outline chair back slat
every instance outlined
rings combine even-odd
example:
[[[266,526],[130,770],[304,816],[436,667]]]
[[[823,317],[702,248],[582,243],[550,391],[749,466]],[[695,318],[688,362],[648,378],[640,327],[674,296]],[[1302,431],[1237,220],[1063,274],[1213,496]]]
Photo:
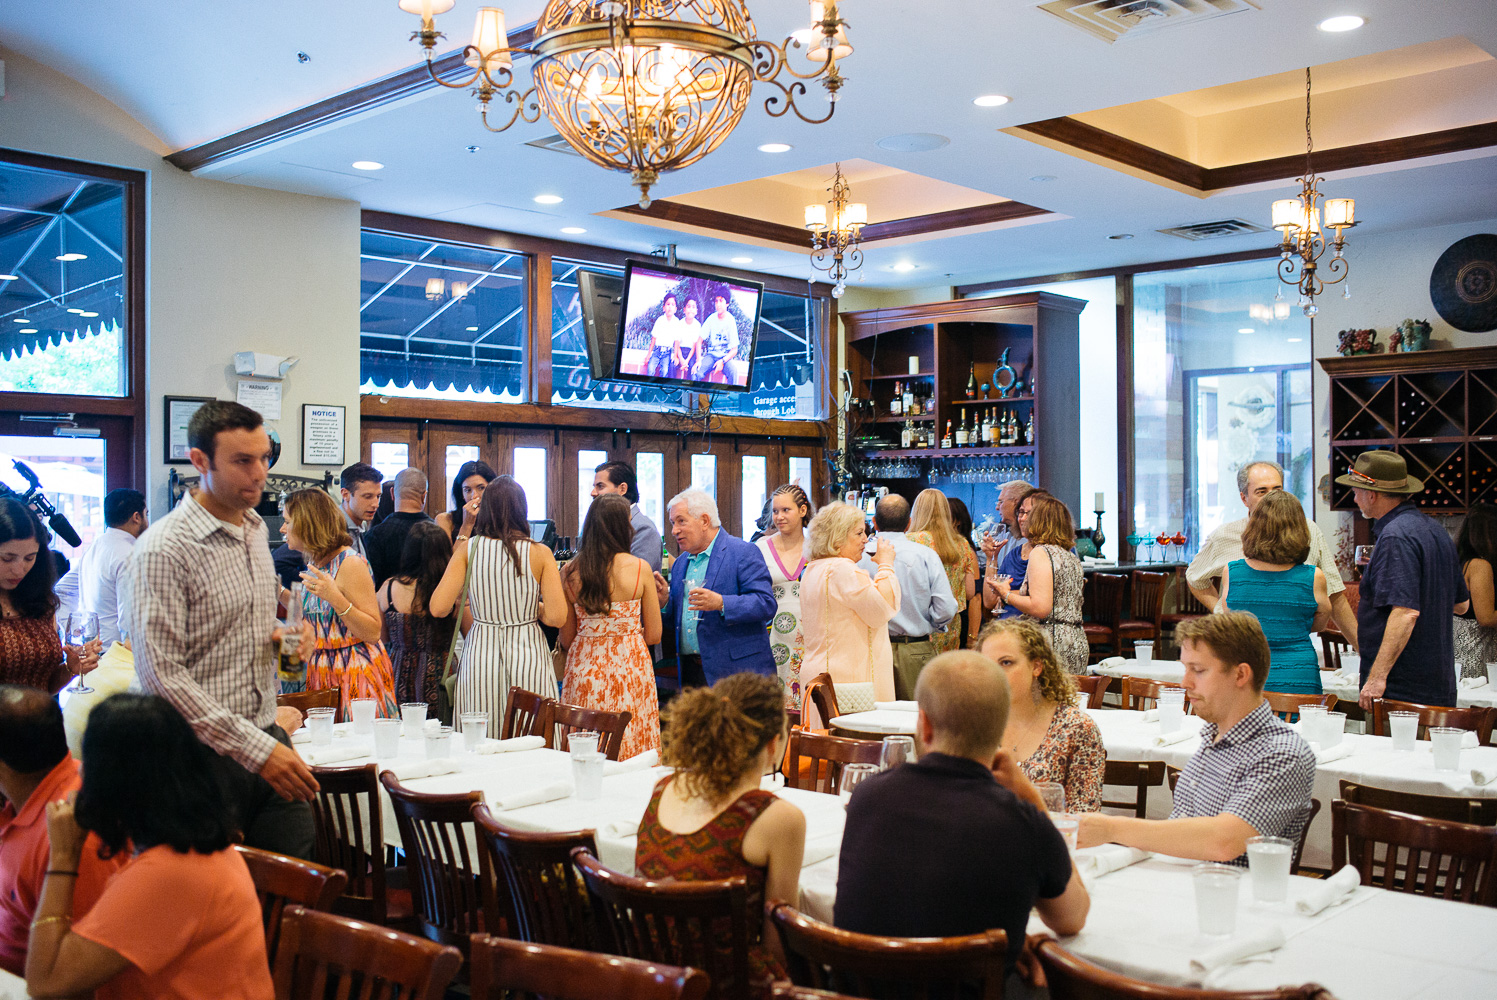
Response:
[[[283,917],[282,947],[273,965],[276,1000],[350,1000],[356,995],[361,1000],[442,1000],[446,988],[461,968],[462,956],[458,949],[354,919],[288,906]]]
[[[597,731],[600,735],[598,749],[610,760],[619,761],[625,731],[633,716],[629,711],[614,712],[597,709],[590,709],[554,701],[549,707],[550,719],[546,729],[548,747],[564,751],[569,749],[569,736],[574,731]]]
[[[276,955],[284,908],[297,905],[318,910],[330,910],[342,892],[347,880],[345,873],[332,868],[288,856],[241,845],[234,845],[249,870],[261,904],[268,956],[273,964]]]
[[[1292,722],[1297,719],[1300,708],[1306,705],[1322,705],[1329,711],[1333,710],[1338,700],[1336,694],[1326,693],[1321,695],[1277,692],[1264,690],[1263,695],[1268,702],[1271,711],[1281,719]]]
[[[1497,708],[1476,706],[1463,708],[1446,706],[1434,706],[1388,699],[1374,699],[1373,706],[1374,734],[1386,736],[1391,735],[1388,723],[1388,712],[1393,711],[1409,711],[1419,714],[1417,739],[1427,740],[1429,727],[1450,727],[1475,732],[1481,745],[1490,745],[1494,723],[1497,718]]]
[[[838,794],[842,769],[848,763],[879,763],[882,749],[881,742],[819,734],[797,729],[790,732],[788,753],[785,774],[787,787],[807,789],[832,794]]]
[[[343,722],[341,707],[341,688],[330,688],[321,690],[287,693],[277,695],[277,707],[291,707],[297,709],[304,716],[309,708],[335,708],[334,722]]]
[[[1120,800],[1112,801],[1104,800],[1101,804],[1102,808],[1132,810],[1135,816],[1141,818],[1146,817],[1148,789],[1163,784],[1165,779],[1165,763],[1161,761],[1125,761],[1108,759],[1105,764],[1103,786],[1128,786],[1136,789],[1133,801]]]
[[[471,944],[471,994],[474,1000],[508,1000],[515,997],[543,997],[564,1000],[703,1000],[711,987],[707,974],[699,970],[536,943],[527,943],[488,936],[475,936]]]
[[[1051,1000],[1208,1000],[1335,1000],[1330,992],[1314,983],[1293,987],[1288,986],[1262,991],[1222,991],[1162,985],[1133,978],[1090,963],[1068,952],[1056,940],[1031,938],[1048,985]]]
[[[519,686],[512,686],[509,692],[500,735],[504,739],[529,735],[547,736],[549,731],[550,711],[555,699],[547,698]]]
[[[315,829],[315,857],[318,863],[343,871],[349,880],[336,907],[339,912],[361,919],[383,922],[387,915],[386,872],[382,809],[379,802],[377,765],[371,763],[358,767],[313,767],[320,788],[312,803]]]
[[[1333,867],[1351,864],[1359,871],[1362,884],[1449,900],[1497,906],[1497,828],[1432,819],[1339,800],[1332,803]]]
[[[592,915],[587,890],[570,857],[579,846],[596,855],[595,837],[592,830],[556,833],[525,832],[507,827],[496,819],[486,804],[473,807],[473,817],[490,851],[495,867],[495,877],[509,924],[510,936],[519,940],[581,950],[596,950]]]
[[[1095,623],[1114,629],[1123,618],[1128,584],[1128,576],[1122,574],[1104,573],[1099,572],[1089,575],[1092,586],[1092,609]]]
[[[1340,783],[1340,797],[1348,802],[1440,820],[1487,826],[1497,825],[1497,799],[1434,795],[1397,791],[1357,783],[1342,779]]]
[[[1079,692],[1083,694],[1086,700],[1085,707],[1094,709],[1103,707],[1103,697],[1110,684],[1112,677],[1104,675],[1077,675],[1072,678]]]
[[[1161,623],[1165,595],[1172,576],[1170,573],[1135,570],[1131,573],[1131,615],[1134,620],[1150,622],[1155,627],[1156,633]]]
[[[747,883],[742,876],[720,881],[659,882],[626,876],[605,867],[589,852],[579,847],[572,857],[591,895],[599,943],[611,944],[614,953],[643,960],[702,969],[710,976],[713,1000],[746,1000],[755,994],[749,979],[748,948],[750,939]]]
[[[804,692],[803,701],[809,701],[821,717],[822,724],[827,725],[829,720],[841,714],[838,710],[834,683],[829,673],[822,672],[811,679]]]
[[[1158,692],[1164,689],[1177,689],[1183,686],[1179,684],[1136,677],[1122,677],[1121,681],[1120,694],[1123,709],[1144,711],[1157,706]],[[1190,713],[1190,704],[1187,698],[1185,712]]]

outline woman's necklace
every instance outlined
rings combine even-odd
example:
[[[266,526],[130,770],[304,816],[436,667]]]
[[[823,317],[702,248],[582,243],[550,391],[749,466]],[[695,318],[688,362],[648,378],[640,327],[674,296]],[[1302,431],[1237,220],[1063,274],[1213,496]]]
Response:
[[[1030,720],[1014,738],[1010,745],[1011,751],[1017,755],[1021,744],[1026,745],[1038,727],[1036,723],[1044,725],[1041,731],[1041,742],[1043,742],[1043,733],[1048,730],[1049,720],[1044,709],[1040,708],[1035,718]]]

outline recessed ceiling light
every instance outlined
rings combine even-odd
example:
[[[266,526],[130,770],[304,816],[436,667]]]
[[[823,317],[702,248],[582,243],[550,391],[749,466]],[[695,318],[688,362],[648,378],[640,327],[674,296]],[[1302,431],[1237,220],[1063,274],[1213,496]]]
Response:
[[[1320,30],[1332,33],[1337,33],[1355,30],[1363,26],[1366,20],[1362,17],[1355,15],[1342,15],[1328,18],[1320,22],[1318,26]]]
[[[18,280],[18,276],[11,274],[0,274],[0,281],[5,281]]]
[[[17,318],[12,321],[17,324],[25,324],[29,322],[29,320],[24,318]]]
[[[1299,343],[1303,342],[1303,338],[1294,337],[1296,338],[1287,338],[1287,343]]]
[[[71,252],[56,256],[55,259],[62,262],[66,262],[77,261],[87,259],[87,255],[81,253]]]
[[[758,146],[758,150],[765,153],[782,153],[790,151],[793,147],[790,144],[777,142],[770,142]]]
[[[477,332],[478,328],[477,326],[470,326],[466,328],[467,332]]]
[[[1254,328],[1240,328],[1238,331],[1239,334],[1251,334],[1255,332]]]
[[[99,316],[99,312],[89,311],[83,311],[79,315],[84,318],[94,318]]]
[[[1135,236],[1130,233],[1123,233],[1109,236],[1109,240],[1131,240]]]
[[[1028,179],[1032,182],[1042,183],[1055,181],[1057,177],[1053,175],[1036,175]]]
[[[38,333],[38,330],[34,328],[24,328],[19,331],[22,334],[34,334]]]
[[[1007,96],[994,94],[979,96],[973,100],[974,105],[981,107],[995,107],[1004,105],[1010,102],[1011,98]]]
[[[732,263],[739,264],[748,264],[753,262],[753,258],[746,256],[737,256],[730,259]]]
[[[70,308],[65,311],[71,314],[80,314],[84,312],[84,310],[80,308]]]
[[[917,267],[915,264],[907,261],[902,261],[892,265],[892,270],[899,272],[908,272],[913,270]]]
[[[538,204],[551,205],[562,203],[563,197],[551,194],[542,194],[534,197],[533,201]]]
[[[563,227],[560,231],[565,234],[574,235],[579,235],[588,232],[585,228],[574,226],[569,226],[567,227]]]
[[[941,148],[949,144],[949,138],[936,133],[906,133],[882,137],[876,141],[876,145],[885,150],[903,152],[919,152],[930,151]]]
[[[353,168],[365,171],[376,171],[384,168],[384,164],[370,160],[361,160],[352,162]]]

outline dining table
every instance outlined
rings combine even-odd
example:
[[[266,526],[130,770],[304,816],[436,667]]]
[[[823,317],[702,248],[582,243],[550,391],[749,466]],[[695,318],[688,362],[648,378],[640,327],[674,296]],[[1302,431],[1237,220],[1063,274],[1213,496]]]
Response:
[[[3,969],[0,969],[0,1000],[28,1000],[29,995],[23,978]]]

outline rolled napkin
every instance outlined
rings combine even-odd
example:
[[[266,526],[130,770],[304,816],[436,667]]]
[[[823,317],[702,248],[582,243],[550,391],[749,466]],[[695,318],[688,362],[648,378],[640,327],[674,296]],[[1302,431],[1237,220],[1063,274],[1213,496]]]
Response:
[[[457,760],[450,758],[428,759],[399,761],[383,769],[393,772],[399,780],[404,781],[458,772],[460,768]]]
[[[1125,658],[1118,656],[1112,656],[1104,659],[1097,664],[1097,666],[1112,668],[1122,666],[1128,662]]]
[[[290,740],[292,744],[302,744],[310,742],[310,731],[304,727],[290,734]]]
[[[1360,884],[1360,874],[1353,865],[1345,865],[1329,878],[1315,883],[1315,887],[1303,897],[1297,900],[1295,904],[1296,909],[1300,914],[1313,916],[1347,898]]]
[[[542,748],[546,744],[543,736],[531,735],[500,740],[486,739],[476,748],[475,752],[481,754],[491,754],[529,750]]]
[[[1472,782],[1479,786],[1487,785],[1497,779],[1497,765],[1486,765],[1488,766],[1472,768],[1470,773]]]
[[[839,855],[841,843],[841,832],[837,834],[806,841],[803,853],[802,868],[809,866]]]
[[[516,809],[569,797],[573,792],[572,783],[565,781],[555,781],[542,785],[509,791],[493,797],[491,806],[498,811]]]
[[[1463,734],[1461,741],[1461,749],[1474,749],[1480,746],[1479,736],[1474,732],[1468,731]]]
[[[1285,938],[1282,929],[1275,924],[1231,940],[1207,950],[1190,960],[1191,971],[1198,974],[1205,974],[1251,957],[1276,950],[1284,946]]]
[[[440,718],[431,718],[426,720],[423,725],[424,732],[438,732],[442,725]]]
[[[1110,844],[1078,855],[1074,859],[1076,865],[1083,877],[1095,878],[1121,869],[1152,857],[1149,852],[1120,845]]]
[[[1158,747],[1167,746],[1194,738],[1199,734],[1183,727],[1171,733],[1161,734],[1150,737],[1145,741],[1146,745]]]
[[[650,768],[656,766],[659,761],[659,752],[655,749],[650,749],[624,761],[606,761],[604,765],[604,775],[606,776]]]
[[[1463,689],[1472,689],[1484,687],[1488,686],[1488,678],[1482,677],[1469,677],[1460,679],[1459,686]]]
[[[1351,756],[1353,752],[1352,748],[1347,742],[1343,742],[1327,749],[1315,749],[1316,765],[1321,765]]]
[[[371,750],[369,746],[356,743],[345,743],[341,745],[334,744],[318,746],[301,746],[298,752],[309,765],[318,766],[370,756]]]
[[[600,836],[615,839],[623,839],[637,835],[640,818],[630,821],[613,821],[605,824],[596,831]]]
[[[878,701],[875,702],[875,709],[883,711],[893,711],[914,712],[918,711],[918,703],[913,700],[899,700],[886,702]]]
[[[1147,722],[1155,722],[1159,721],[1159,710],[1157,708],[1145,710],[1142,717],[1142,721]]]

